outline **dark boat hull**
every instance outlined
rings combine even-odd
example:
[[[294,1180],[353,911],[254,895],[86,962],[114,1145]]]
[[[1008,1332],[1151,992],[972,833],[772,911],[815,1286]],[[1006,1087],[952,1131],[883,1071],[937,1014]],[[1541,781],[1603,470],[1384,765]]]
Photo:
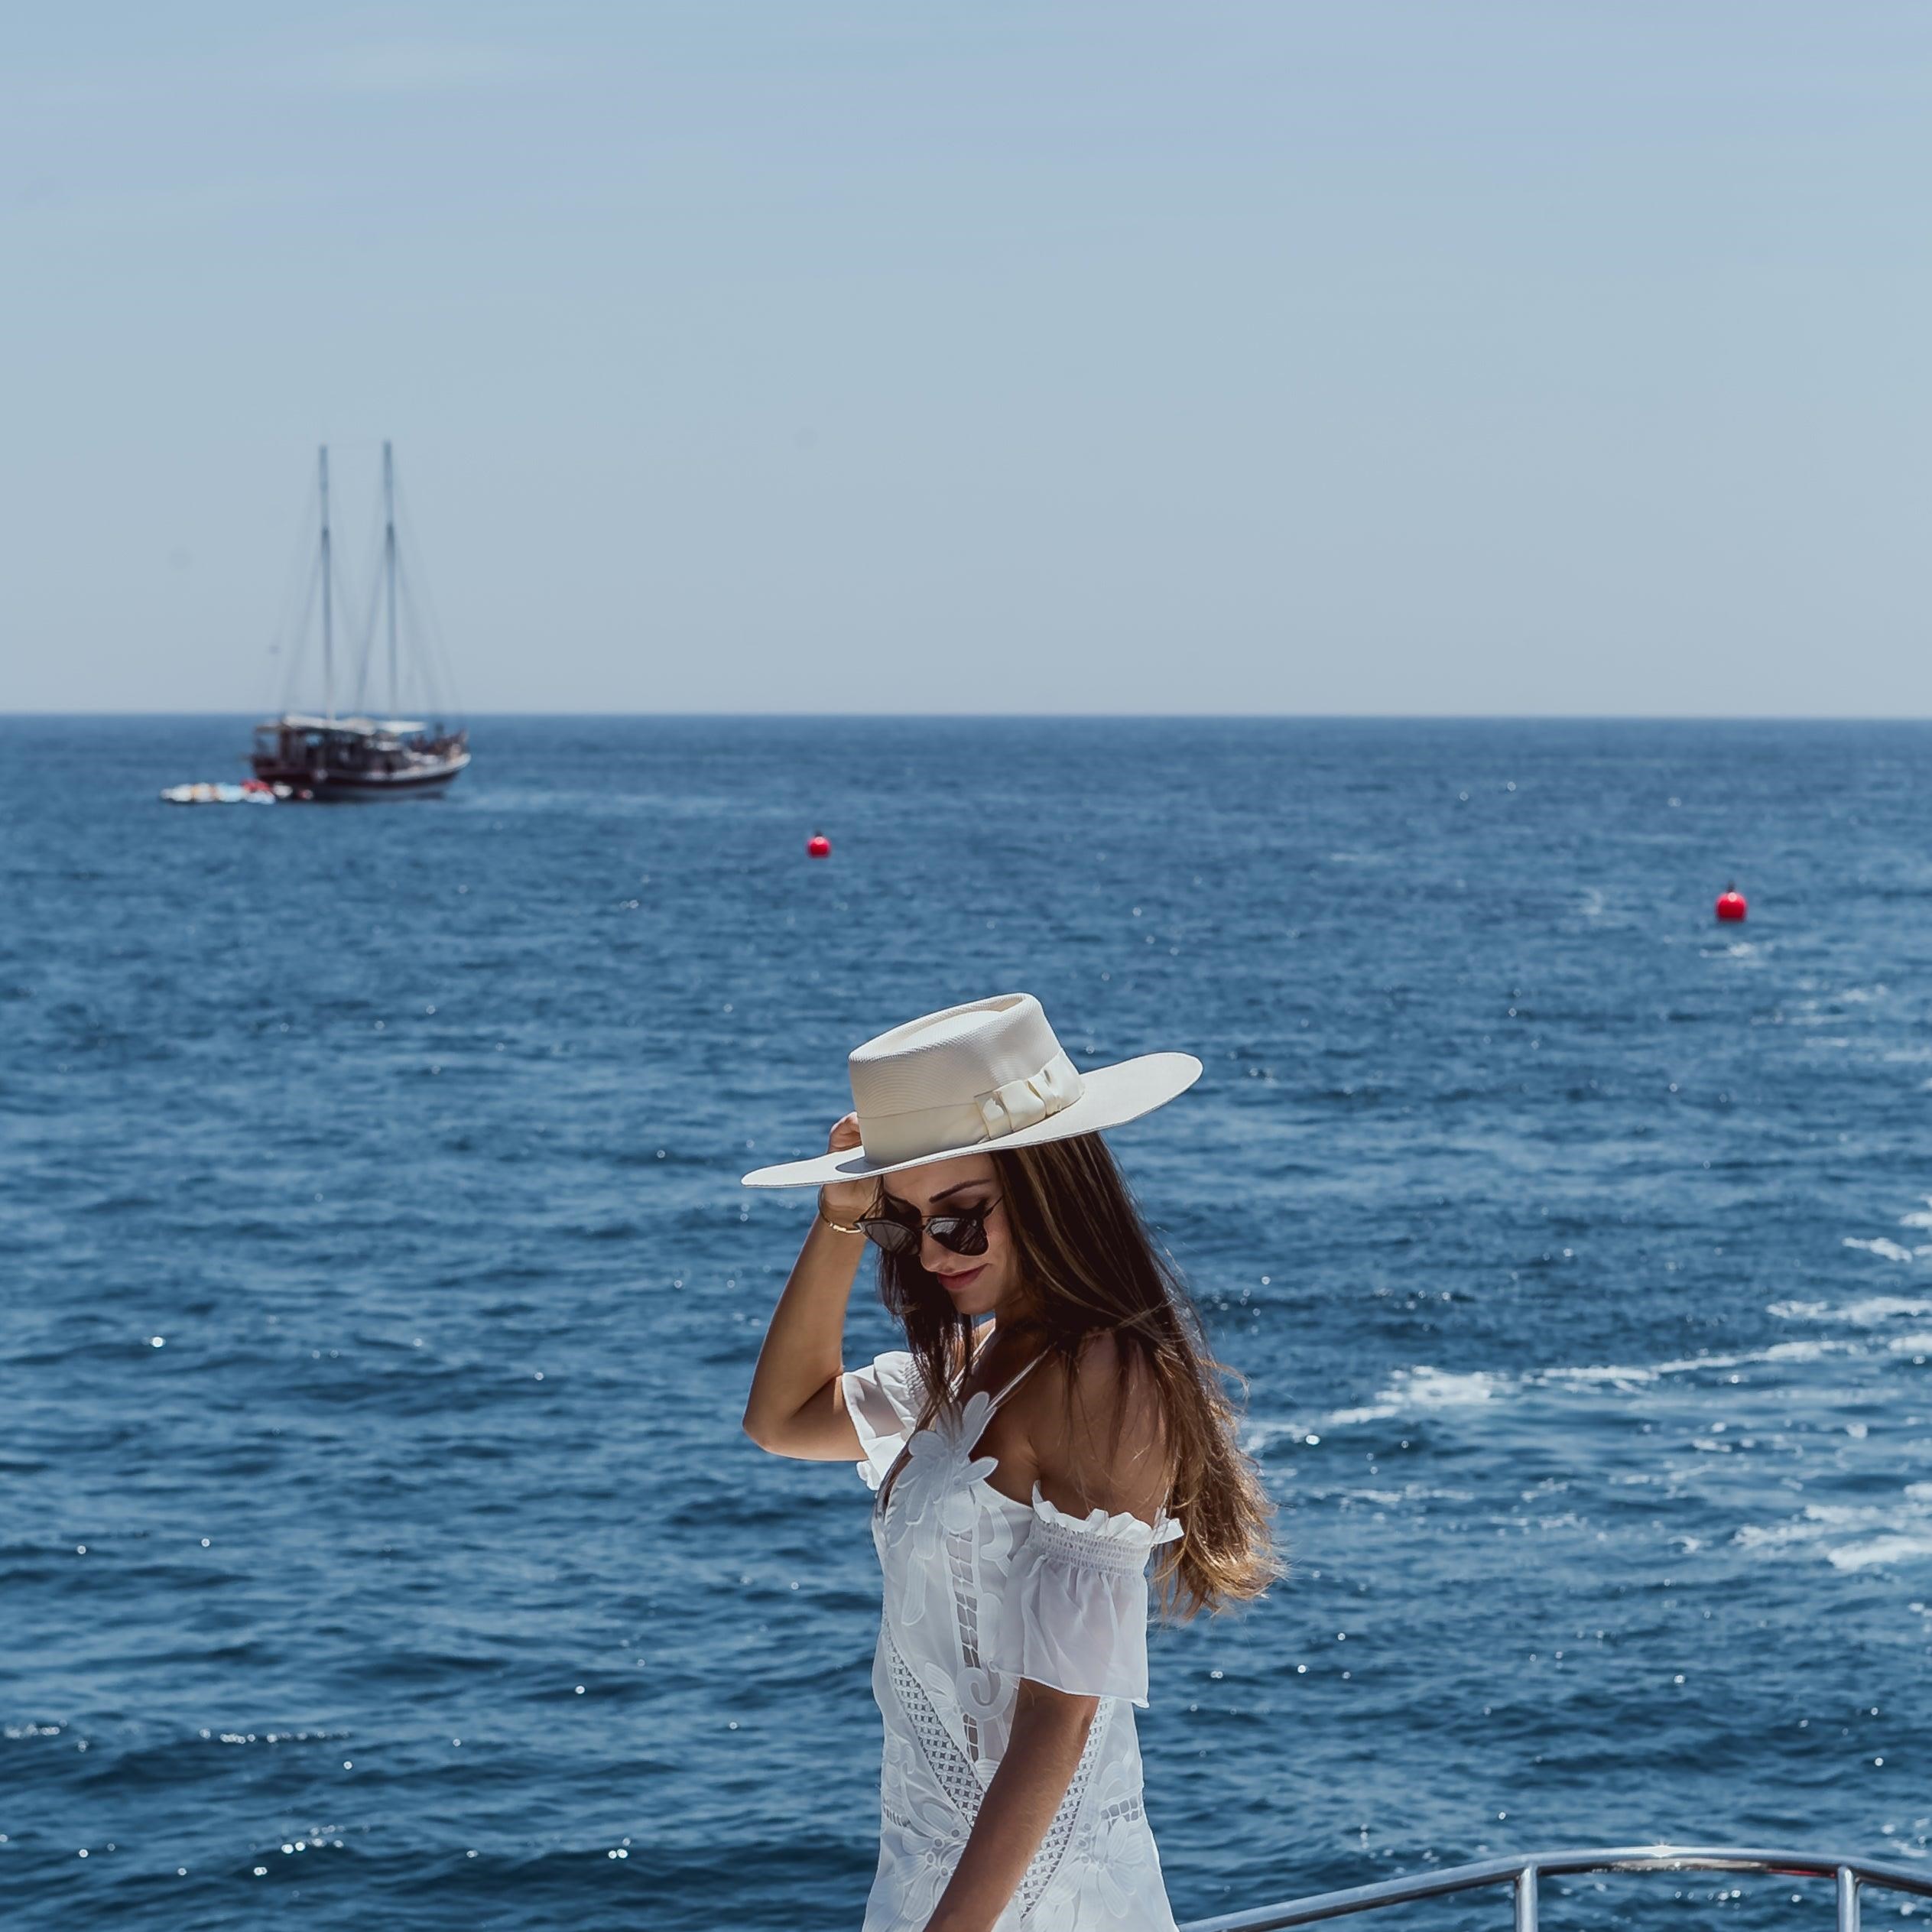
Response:
[[[311,802],[368,802],[440,796],[468,765],[467,753],[461,759],[429,769],[379,774],[265,771],[258,765],[256,774],[273,782],[282,782],[310,795]]]
[[[399,737],[385,728],[359,720],[339,723],[291,715],[259,727],[252,766],[258,780],[287,788],[298,799],[317,802],[367,802],[437,795],[446,789],[471,761],[465,732],[429,734],[416,727],[413,735]]]

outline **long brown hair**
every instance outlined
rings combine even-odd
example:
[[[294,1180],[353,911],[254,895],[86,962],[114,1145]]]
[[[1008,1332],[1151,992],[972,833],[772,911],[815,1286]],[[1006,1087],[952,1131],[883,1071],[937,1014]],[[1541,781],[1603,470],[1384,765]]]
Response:
[[[1111,1154],[1096,1133],[1031,1147],[991,1150],[1031,1320],[1044,1332],[1046,1349],[1062,1361],[1070,1401],[1080,1350],[1093,1336],[1114,1338],[1123,1394],[1138,1369],[1150,1378],[1161,1408],[1169,1477],[1169,1507],[1184,1525],[1182,1539],[1164,1546],[1155,1575],[1164,1614],[1179,1621],[1258,1596],[1280,1571],[1268,1527],[1273,1512],[1254,1463],[1236,1442],[1236,1414],[1224,1385],[1230,1375],[1207,1350],[1198,1316],[1174,1265],[1155,1243]],[[972,1323],[919,1262],[917,1249],[905,1255],[880,1255],[880,1298],[904,1327],[928,1392],[929,1421],[972,1361]]]

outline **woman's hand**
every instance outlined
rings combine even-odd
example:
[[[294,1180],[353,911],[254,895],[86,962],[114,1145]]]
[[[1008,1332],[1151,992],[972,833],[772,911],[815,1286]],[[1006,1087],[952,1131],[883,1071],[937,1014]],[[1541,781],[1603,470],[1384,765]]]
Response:
[[[878,1195],[878,1184],[871,1180],[828,1184],[820,1190],[820,1206],[825,1217],[843,1223],[851,1224],[870,1210]],[[849,1112],[833,1125],[828,1138],[828,1152],[843,1152],[859,1149],[862,1144],[856,1115]]]

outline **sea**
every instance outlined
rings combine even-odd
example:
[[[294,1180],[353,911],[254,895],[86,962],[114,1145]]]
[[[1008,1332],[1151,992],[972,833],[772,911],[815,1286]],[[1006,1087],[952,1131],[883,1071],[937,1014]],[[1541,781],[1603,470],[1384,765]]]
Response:
[[[1736,1843],[1932,1865],[1932,732],[1921,724],[1917,723],[485,717],[472,769],[444,799],[371,807],[171,807],[163,785],[240,774],[246,719],[0,719],[0,1922],[9,1927],[856,1930],[876,1852],[876,1570],[857,1475],[762,1455],[739,1427],[761,1330],[812,1213],[810,1197],[741,1190],[744,1170],[823,1148],[853,1044],[917,1013],[1000,991],[1034,992],[1077,1063],[1184,1048],[1207,1069],[1184,1099],[1111,1137],[1148,1216],[1188,1279],[1274,1502],[1287,1575],[1255,1606],[1155,1634],[1144,1742],[1150,1812],[1180,1919],[1554,1846]],[[1829,1926],[1829,1884],[1729,1875],[1550,1881],[1546,1926]],[[1414,1927],[1505,1927],[1502,1891],[1405,1912]],[[848,1360],[893,1346],[867,1270],[853,1298]],[[1871,1892],[1869,1924],[1912,1915],[1910,1901]],[[1719,925],[1713,901],[1735,881],[1750,916]]]

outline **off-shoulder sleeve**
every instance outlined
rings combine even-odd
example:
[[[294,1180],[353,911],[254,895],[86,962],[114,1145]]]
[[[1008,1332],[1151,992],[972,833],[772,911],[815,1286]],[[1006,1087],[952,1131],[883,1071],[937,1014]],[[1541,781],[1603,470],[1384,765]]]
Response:
[[[1111,1515],[1096,1508],[1083,1519],[1068,1516],[1046,1499],[1036,1485],[1032,1499],[1035,1519],[1013,1561],[1002,1630],[1005,1666],[1014,1674],[1071,1694],[1127,1698],[1145,1707],[1148,1690],[1146,1630],[1150,1602],[1145,1567],[1153,1549],[1181,1535],[1182,1524],[1162,1513],[1152,1524],[1126,1513]]]
[[[864,1453],[857,1469],[869,1488],[877,1489],[903,1448],[908,1434],[916,1427],[924,1405],[924,1385],[913,1356],[900,1350],[882,1354],[867,1368],[845,1371],[841,1378],[847,1411],[854,1424]]]

